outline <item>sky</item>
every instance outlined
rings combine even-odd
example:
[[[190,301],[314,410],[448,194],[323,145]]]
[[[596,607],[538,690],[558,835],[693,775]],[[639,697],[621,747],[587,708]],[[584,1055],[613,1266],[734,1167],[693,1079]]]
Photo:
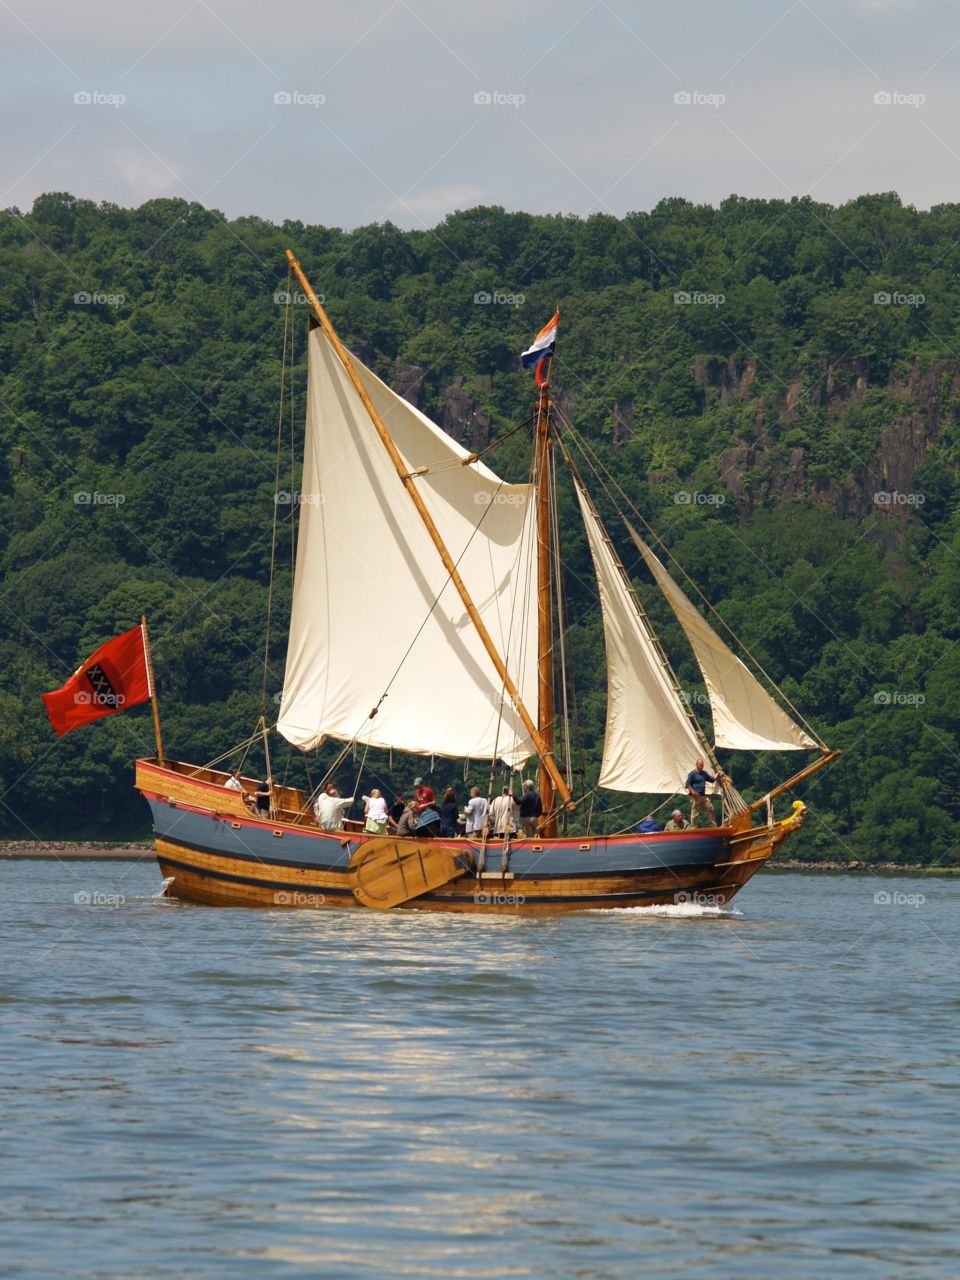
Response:
[[[485,203],[534,212],[625,214],[673,196],[715,204],[729,195],[776,197],[805,194],[836,204],[867,192],[891,191],[920,208],[960,199],[960,5],[942,0],[613,0],[474,0],[354,0],[350,4],[297,0],[271,6],[259,0],[0,0],[0,98],[5,126],[0,158],[0,206],[28,209],[38,194],[53,191],[130,206],[164,195],[195,200],[229,214],[352,227],[388,220],[404,228],[433,226],[454,210]]]

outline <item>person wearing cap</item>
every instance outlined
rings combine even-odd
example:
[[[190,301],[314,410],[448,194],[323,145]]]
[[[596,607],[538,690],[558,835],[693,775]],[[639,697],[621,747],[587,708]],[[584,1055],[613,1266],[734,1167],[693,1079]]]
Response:
[[[687,830],[690,824],[684,818],[680,809],[674,809],[670,820],[665,824],[664,829],[667,832],[673,832]]]
[[[433,790],[428,784],[424,784],[423,777],[417,777],[414,784],[415,786],[414,801],[418,812],[422,812],[435,804],[435,795]]]

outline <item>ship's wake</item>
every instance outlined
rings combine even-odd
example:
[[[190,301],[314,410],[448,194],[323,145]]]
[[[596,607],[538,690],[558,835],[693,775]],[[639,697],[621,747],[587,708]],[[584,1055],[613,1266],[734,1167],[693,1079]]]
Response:
[[[700,919],[717,919],[742,918],[743,912],[732,906],[727,906],[717,901],[698,901],[691,896],[691,900],[666,904],[620,908],[597,908],[601,913],[622,916],[630,915],[653,918]],[[705,899],[713,895],[699,895]]]

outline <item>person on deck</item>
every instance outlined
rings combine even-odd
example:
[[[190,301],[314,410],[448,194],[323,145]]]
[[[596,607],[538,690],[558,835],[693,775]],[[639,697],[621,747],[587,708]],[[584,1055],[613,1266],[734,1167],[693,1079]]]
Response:
[[[422,777],[415,778],[415,793],[414,798],[419,812],[421,812],[426,808],[435,804],[435,794],[429,784],[425,784]]]
[[[470,797],[466,806],[466,836],[479,839],[485,827],[488,807],[486,798],[482,796],[479,787],[473,786],[470,792]]]
[[[514,813],[515,801],[509,787],[504,786],[499,796],[492,801],[490,808],[490,825],[495,836],[504,839],[511,835],[515,829]]]
[[[370,796],[363,796],[365,807],[365,829],[369,834],[384,835],[388,832],[387,820],[388,816],[386,802],[379,789],[373,789]]]
[[[225,789],[241,792],[243,791],[243,786],[240,780],[239,768],[230,774],[223,785]]]
[[[262,816],[269,816],[270,810],[272,806],[272,778],[269,777],[258,784],[255,794],[255,804],[257,813]]]
[[[535,788],[532,780],[528,779],[523,782],[523,789],[519,805],[519,816],[523,832],[528,838],[536,835],[540,817],[542,816],[543,809],[540,795]]]
[[[638,834],[647,834],[657,832],[661,832],[664,828],[651,816],[647,816],[637,824],[635,829]]]
[[[698,818],[701,813],[705,814],[711,827],[716,825],[715,815],[711,799],[706,794],[706,784],[716,782],[717,778],[705,771],[703,758],[698,758],[695,762],[695,766],[686,777],[685,788],[691,801],[690,824],[693,828],[698,825]],[[726,775],[719,773],[720,780],[727,781]]]
[[[319,827],[325,831],[337,831],[342,829],[344,815],[354,801],[355,797],[341,798],[333,784],[327,784],[326,788],[318,797],[315,803],[314,810]]]
[[[441,822],[440,814],[436,808],[429,804],[419,811],[416,821],[415,832],[416,837],[435,837],[440,834]]]
[[[404,810],[396,824],[396,835],[405,837],[414,835],[419,817],[416,807],[415,801],[411,799],[406,804]]]
[[[448,788],[444,794],[440,810],[440,835],[446,837],[454,837],[458,834],[457,825],[459,818],[459,808],[453,788]]]
[[[683,817],[681,810],[675,808],[670,819],[665,825],[664,830],[668,832],[672,832],[688,830],[690,825]]]
[[[397,795],[393,804],[388,811],[388,818],[394,829],[400,821],[407,807],[407,802],[404,796]]]

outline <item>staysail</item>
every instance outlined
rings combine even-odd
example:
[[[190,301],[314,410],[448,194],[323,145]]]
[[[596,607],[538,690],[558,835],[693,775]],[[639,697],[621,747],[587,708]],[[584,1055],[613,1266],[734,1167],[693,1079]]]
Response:
[[[579,482],[574,480],[597,577],[604,627],[608,678],[606,730],[599,785],[607,788],[645,794],[671,794],[683,788],[684,780],[698,756],[709,756],[705,743],[700,741],[671,681],[647,625],[643,619],[597,513]]]
[[[650,571],[674,612],[689,641],[702,673],[712,709],[716,745],[723,748],[749,750],[793,750],[815,748],[819,745],[781,709],[741,660],[725,643],[683,592],[654,553],[629,522],[625,522]]]
[[[315,325],[309,332],[308,404],[298,547],[286,672],[278,728],[283,736],[306,751],[328,736],[381,748],[519,764],[535,751],[528,733],[503,690],[501,680],[446,572],[421,518],[403,488],[352,382],[323,330]],[[425,469],[415,483],[524,702],[537,705],[536,520],[530,485],[507,485],[481,462],[468,462],[469,454],[417,409],[392,391],[355,357],[353,366],[411,473]]]

